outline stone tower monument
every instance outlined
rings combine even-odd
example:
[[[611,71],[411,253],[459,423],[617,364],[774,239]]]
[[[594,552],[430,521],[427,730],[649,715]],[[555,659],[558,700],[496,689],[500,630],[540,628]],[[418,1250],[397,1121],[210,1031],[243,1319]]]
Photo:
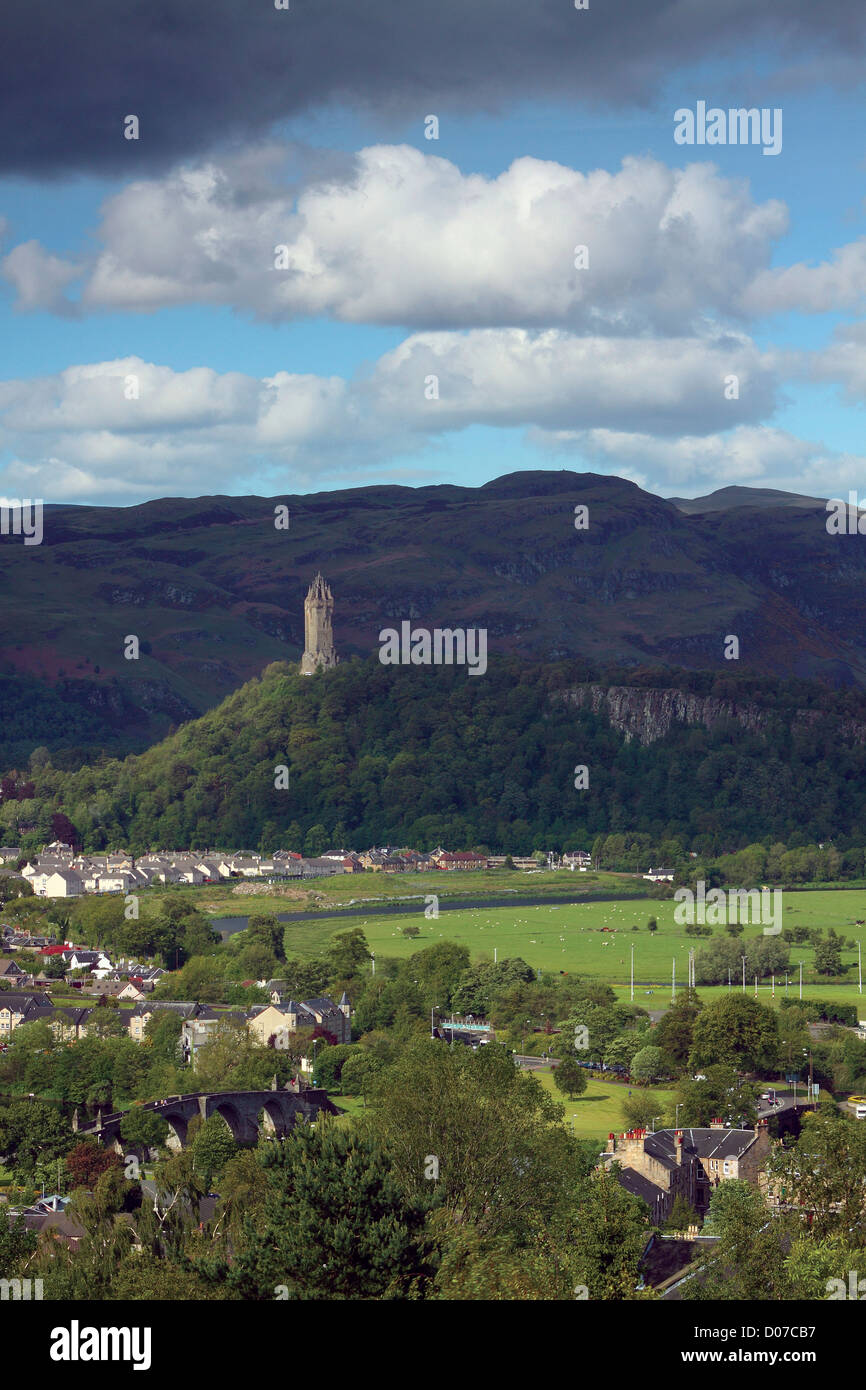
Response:
[[[334,667],[338,660],[334,648],[332,628],[332,618],[334,603],[330,588],[319,572],[312,582],[305,601],[305,648],[300,667],[301,674],[311,675],[319,667]]]

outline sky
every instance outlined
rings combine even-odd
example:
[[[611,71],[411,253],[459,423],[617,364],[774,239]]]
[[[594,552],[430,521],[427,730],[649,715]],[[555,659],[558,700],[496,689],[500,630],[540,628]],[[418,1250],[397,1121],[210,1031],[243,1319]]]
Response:
[[[866,13],[857,3],[753,0],[591,0],[580,10],[572,0],[438,0],[286,0],[287,8],[246,0],[83,0],[74,7],[33,0],[6,21],[0,70],[0,498],[125,506],[164,496],[295,494],[384,483],[477,485],[517,469],[563,469],[620,475],[661,496],[697,496],[727,485],[775,487],[822,497],[866,494],[863,399],[866,386],[866,131],[863,84]]]

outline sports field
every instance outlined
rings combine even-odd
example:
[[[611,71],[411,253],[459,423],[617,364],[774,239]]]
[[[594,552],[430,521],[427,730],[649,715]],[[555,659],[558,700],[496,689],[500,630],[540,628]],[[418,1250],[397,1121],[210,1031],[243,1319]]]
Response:
[[[286,952],[303,956],[318,955],[332,935],[349,927],[361,927],[375,955],[405,957],[442,939],[467,944],[473,959],[521,957],[536,969],[597,978],[613,985],[622,997],[629,998],[631,950],[634,946],[635,1001],[647,1007],[664,1007],[670,998],[673,961],[678,988],[687,982],[689,948],[699,948],[707,938],[689,937],[684,926],[675,924],[673,900],[632,900],[585,904],[551,904],[522,908],[502,907],[440,912],[439,918],[425,918],[421,904],[416,915],[355,917],[343,924],[332,919],[287,926]],[[808,891],[784,894],[782,918],[784,926],[832,927],[846,938],[866,946],[866,890]],[[806,944],[790,946],[789,998],[799,991],[799,961],[803,962],[804,991],[811,997],[858,1001],[856,948],[843,951],[843,963],[852,966],[846,984],[823,984],[814,971],[812,946]],[[759,998],[772,1003],[770,982],[759,984]],[[401,932],[408,925],[419,927],[419,936],[408,940]],[[776,1001],[785,996],[785,979],[776,979]],[[744,939],[761,935],[762,927],[747,925]],[[709,997],[728,988],[721,986],[701,989]],[[650,934],[646,925],[653,916],[658,929]],[[747,991],[754,993],[754,981],[747,981]],[[741,989],[743,981],[734,979],[732,985]]]

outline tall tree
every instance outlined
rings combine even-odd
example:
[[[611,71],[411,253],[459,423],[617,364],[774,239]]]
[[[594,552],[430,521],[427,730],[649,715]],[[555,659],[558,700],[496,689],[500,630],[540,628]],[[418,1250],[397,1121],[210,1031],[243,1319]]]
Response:
[[[576,1281],[587,1289],[590,1299],[619,1300],[633,1296],[638,1280],[638,1264],[648,1238],[649,1212],[645,1203],[625,1191],[612,1171],[600,1168],[581,1180],[575,1191],[575,1202],[578,1214],[572,1221],[572,1237],[574,1258],[573,1271]]]
[[[588,1084],[585,1070],[572,1057],[566,1056],[559,1063],[554,1072],[554,1081],[556,1088],[572,1099],[576,1096],[584,1093]]]
[[[800,1135],[794,1145],[773,1150],[767,1166],[776,1190],[786,1203],[791,1203],[812,1214],[815,1232],[819,1236],[842,1236],[850,1243],[866,1247],[866,1126],[832,1107],[805,1115]]]
[[[228,1275],[229,1283],[247,1298],[272,1300],[277,1295],[304,1300],[384,1300],[421,1296],[434,1273],[424,1237],[426,1203],[403,1195],[387,1157],[373,1138],[326,1125],[296,1127],[285,1141],[269,1145],[262,1158],[268,1178],[263,1227],[236,1258]]]
[[[485,1237],[523,1230],[536,1213],[549,1220],[570,1204],[581,1157],[562,1124],[563,1110],[532,1076],[520,1072],[505,1049],[493,1044],[477,1051],[422,1039],[408,1045],[396,1063],[384,1072],[375,1093],[375,1106],[367,1124],[393,1158],[395,1173],[408,1195],[421,1202],[434,1185],[441,1201],[456,1222],[474,1224]]]
[[[694,1069],[720,1064],[732,1066],[743,1072],[764,1070],[775,1066],[778,1052],[778,1026],[775,1011],[741,994],[726,994],[705,1007],[694,1022],[693,1043],[690,1064]]]
[[[719,1237],[718,1244],[702,1257],[695,1279],[687,1280],[680,1288],[683,1299],[742,1301],[779,1299],[788,1296],[789,1283],[784,1266],[788,1235],[784,1223],[770,1219],[763,1194],[747,1181],[728,1179],[712,1192],[704,1233]]]

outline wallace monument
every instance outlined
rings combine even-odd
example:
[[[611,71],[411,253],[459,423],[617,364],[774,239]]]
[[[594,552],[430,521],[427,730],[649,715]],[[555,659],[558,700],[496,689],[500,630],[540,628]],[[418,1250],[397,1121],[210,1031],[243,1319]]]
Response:
[[[330,668],[336,665],[338,660],[334,648],[332,625],[334,602],[330,588],[319,572],[313,580],[305,600],[305,647],[300,666],[300,674],[312,675],[318,667]]]

